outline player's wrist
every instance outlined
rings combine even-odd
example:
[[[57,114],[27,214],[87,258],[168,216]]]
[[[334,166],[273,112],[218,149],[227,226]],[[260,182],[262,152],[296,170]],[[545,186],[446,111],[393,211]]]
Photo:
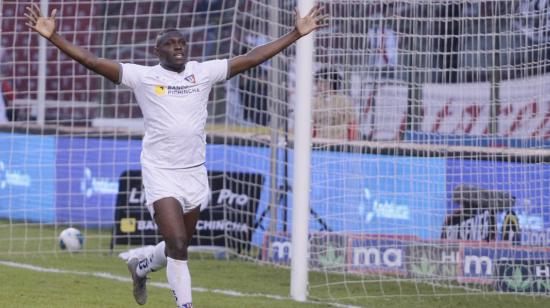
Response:
[[[299,30],[295,25],[295,27],[291,33],[295,38],[296,36],[296,39],[298,39],[304,36]]]
[[[53,31],[51,35],[48,37],[45,38],[48,39],[50,41],[52,41],[59,37],[56,31]]]

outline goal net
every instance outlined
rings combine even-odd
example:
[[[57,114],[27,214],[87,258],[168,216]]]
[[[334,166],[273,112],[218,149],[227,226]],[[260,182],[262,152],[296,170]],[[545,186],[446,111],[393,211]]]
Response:
[[[541,295],[550,293],[550,151],[550,87],[548,33],[549,3],[539,0],[433,0],[321,0],[328,17],[328,26],[315,32],[313,77],[311,174],[308,260],[310,298],[338,300],[360,304],[368,297],[433,296],[495,292]],[[57,236],[66,227],[76,227],[85,235],[83,253],[119,251],[160,241],[155,225],[144,206],[139,159],[143,132],[142,114],[131,92],[91,73],[25,27],[23,15],[26,1],[0,1],[2,16],[0,60],[2,91],[0,98],[0,238],[0,257],[60,253]],[[207,135],[207,166],[212,194],[209,207],[201,213],[192,247],[214,249],[218,256],[241,258],[253,262],[288,267],[291,262],[292,209],[307,204],[293,204],[294,150],[305,145],[294,143],[296,99],[296,48],[295,44],[272,59],[213,88],[208,106]],[[154,65],[158,62],[152,51],[156,34],[165,28],[181,28],[188,40],[190,60],[200,61],[234,57],[293,30],[295,1],[272,0],[158,1],[79,1],[44,1],[43,7],[58,8],[57,31],[66,39],[90,50],[96,55],[126,63]]]

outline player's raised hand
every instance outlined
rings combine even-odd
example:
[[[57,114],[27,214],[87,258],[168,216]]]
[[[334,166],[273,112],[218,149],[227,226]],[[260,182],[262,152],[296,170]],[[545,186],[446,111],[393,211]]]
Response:
[[[55,33],[56,29],[55,18],[57,11],[57,9],[53,9],[49,18],[43,16],[39,7],[35,2],[30,7],[26,7],[27,13],[24,13],[24,15],[27,19],[26,25],[30,28],[34,30],[47,39],[48,39]]]
[[[318,5],[313,7],[307,15],[301,18],[299,11],[297,7],[295,9],[296,21],[295,26],[300,35],[303,36],[308,34],[314,30],[319,28],[329,26],[326,22],[328,15],[322,14],[324,7]]]

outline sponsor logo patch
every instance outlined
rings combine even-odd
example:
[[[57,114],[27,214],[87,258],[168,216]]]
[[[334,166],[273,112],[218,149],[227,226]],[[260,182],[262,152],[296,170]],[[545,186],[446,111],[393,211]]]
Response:
[[[196,83],[195,77],[194,74],[192,74],[184,78],[187,81],[191,83]]]
[[[167,94],[167,88],[165,86],[157,85],[154,90],[156,95],[159,96],[163,96]]]
[[[164,96],[169,95],[178,96],[199,93],[200,91],[199,87],[194,86],[172,85],[165,86],[159,85],[155,86],[154,91],[157,96]]]

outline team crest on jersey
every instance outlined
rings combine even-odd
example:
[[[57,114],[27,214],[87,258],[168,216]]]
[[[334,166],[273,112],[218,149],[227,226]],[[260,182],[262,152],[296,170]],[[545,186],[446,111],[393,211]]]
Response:
[[[191,83],[196,83],[195,77],[194,74],[192,74],[184,78],[187,81]]]
[[[154,90],[156,95],[161,96],[163,96],[167,94],[167,87],[165,86],[157,85]]]

